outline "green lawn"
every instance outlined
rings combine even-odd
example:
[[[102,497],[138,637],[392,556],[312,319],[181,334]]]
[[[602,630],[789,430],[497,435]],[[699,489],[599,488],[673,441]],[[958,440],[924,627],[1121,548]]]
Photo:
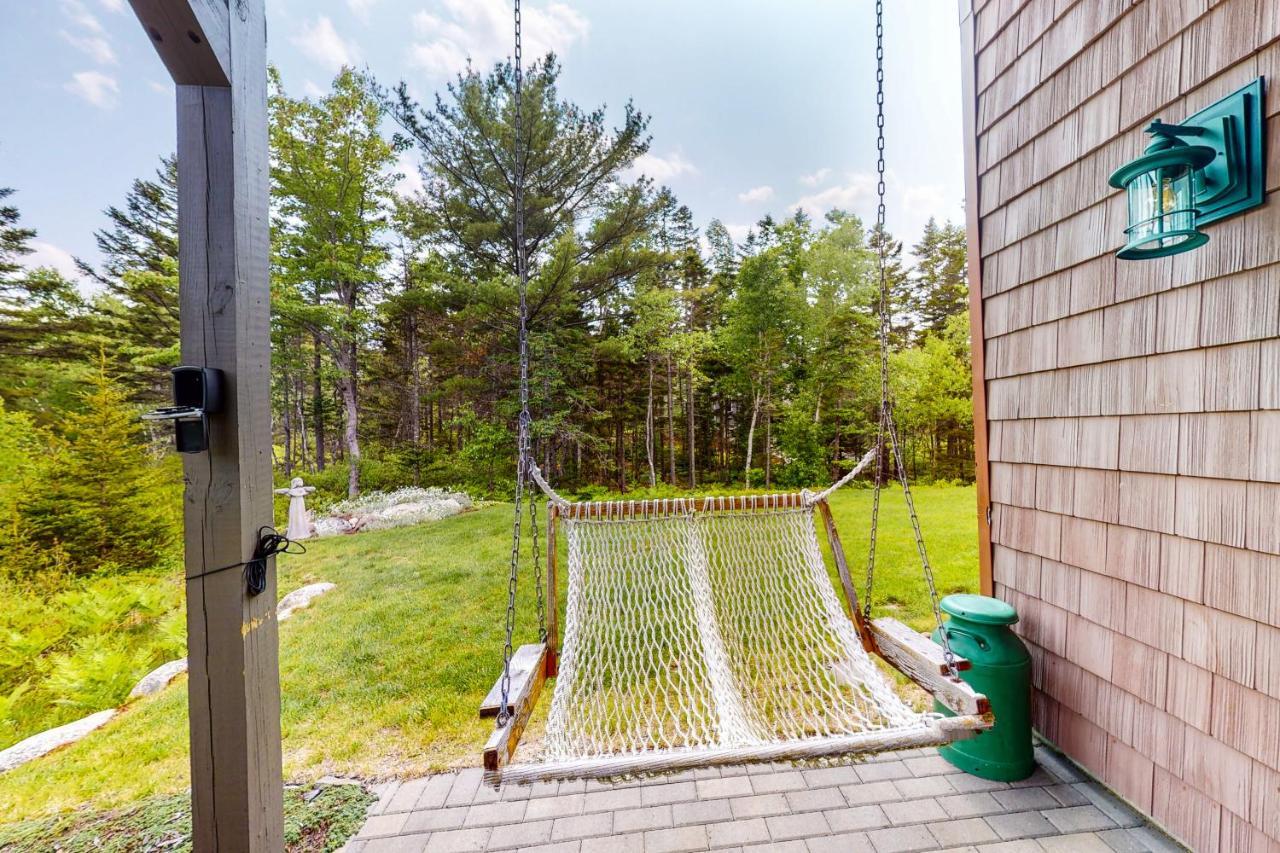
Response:
[[[338,587],[281,625],[282,721],[286,779],[310,782],[326,774],[371,779],[420,775],[433,770],[474,764],[492,722],[477,719],[476,709],[500,667],[511,506],[497,505],[432,524],[316,541],[305,556],[280,560],[281,593],[318,580],[333,581]],[[77,744],[0,776],[0,815],[15,820],[89,806],[105,808],[131,803],[145,796],[183,791],[188,785],[186,682],[181,680],[156,697],[135,703],[104,728]],[[915,492],[941,593],[977,590],[975,496],[972,488],[922,487]],[[876,602],[878,612],[890,613],[922,630],[933,620],[901,496],[888,491],[883,505]],[[865,559],[871,492],[845,489],[832,500],[833,511],[859,588]],[[532,591],[527,583],[521,590],[524,639],[532,640]]]

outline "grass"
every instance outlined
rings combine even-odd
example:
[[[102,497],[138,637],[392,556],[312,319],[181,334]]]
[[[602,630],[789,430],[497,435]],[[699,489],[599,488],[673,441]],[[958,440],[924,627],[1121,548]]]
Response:
[[[152,797],[130,807],[87,815],[77,813],[30,820],[15,824],[0,825],[0,849],[14,853],[41,853],[52,849],[68,853],[81,850],[114,853],[142,850],[191,851],[191,808],[186,792]],[[356,784],[324,785],[311,790],[292,788],[284,792],[284,848],[291,853],[306,853],[337,850],[363,823],[368,807],[375,799],[374,795]]]
[[[495,505],[436,523],[315,541],[305,556],[280,560],[280,591],[323,579],[338,586],[281,626],[282,731],[286,780],[307,783],[327,774],[371,780],[411,776],[474,763],[492,722],[477,719],[476,708],[498,672],[505,605],[505,565],[509,553],[510,505]],[[0,820],[35,818],[84,807],[119,808],[146,798],[184,791],[189,786],[185,682],[179,682],[156,697],[134,703],[98,733],[42,759],[0,775]],[[940,592],[973,591],[977,588],[975,502],[973,488],[920,487],[916,494]],[[922,630],[933,620],[901,497],[887,492],[882,510],[875,604],[879,613],[889,613]],[[845,489],[831,503],[856,578],[864,567],[871,493]],[[523,641],[532,640],[532,591],[526,582],[520,595]]]

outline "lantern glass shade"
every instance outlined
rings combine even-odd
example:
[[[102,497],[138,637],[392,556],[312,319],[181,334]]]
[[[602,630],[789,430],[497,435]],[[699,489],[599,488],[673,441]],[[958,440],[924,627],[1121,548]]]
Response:
[[[1111,184],[1126,191],[1128,226],[1125,230],[1126,244],[1117,256],[1123,259],[1142,259],[1162,257],[1190,250],[1205,244],[1209,237],[1197,229],[1196,173],[1214,157],[1213,149],[1202,146],[1188,146],[1180,141],[1159,137],[1143,156],[1119,169],[1111,178]]]
[[[1129,226],[1126,230],[1127,240],[1125,251],[1136,250],[1145,254],[1153,251],[1168,254],[1193,248],[1207,242],[1207,237],[1196,229],[1192,170],[1183,164],[1154,169],[1137,175],[1126,187]]]

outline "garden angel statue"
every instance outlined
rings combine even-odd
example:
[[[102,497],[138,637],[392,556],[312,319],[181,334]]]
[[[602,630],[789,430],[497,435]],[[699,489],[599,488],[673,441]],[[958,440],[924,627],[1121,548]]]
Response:
[[[289,488],[274,490],[276,494],[285,495],[290,498],[288,514],[288,523],[286,533],[287,538],[294,541],[310,538],[312,531],[312,526],[305,505],[305,496],[315,491],[315,486],[304,486],[302,477],[294,477]]]

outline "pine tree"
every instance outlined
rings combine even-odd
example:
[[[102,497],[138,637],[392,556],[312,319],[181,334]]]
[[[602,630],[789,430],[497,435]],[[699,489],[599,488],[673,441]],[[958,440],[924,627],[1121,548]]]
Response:
[[[17,510],[21,536],[41,554],[58,557],[64,568],[82,576],[105,569],[126,570],[150,569],[169,552],[177,538],[181,501],[176,478],[148,455],[146,439],[135,407],[129,404],[125,390],[108,375],[104,358],[84,394],[80,411],[67,411],[34,485],[19,500]]]
[[[911,249],[916,261],[911,307],[925,330],[940,332],[946,327],[948,319],[968,310],[967,261],[967,245],[965,231],[960,227],[947,222],[939,227],[934,219],[929,218],[921,240]]]
[[[19,227],[20,214],[16,206],[8,204],[0,204],[0,296],[4,296],[13,284],[17,273],[22,269],[21,257],[33,251],[27,243],[37,235],[35,229]],[[0,187],[0,202],[12,195],[14,190],[10,188]]]

